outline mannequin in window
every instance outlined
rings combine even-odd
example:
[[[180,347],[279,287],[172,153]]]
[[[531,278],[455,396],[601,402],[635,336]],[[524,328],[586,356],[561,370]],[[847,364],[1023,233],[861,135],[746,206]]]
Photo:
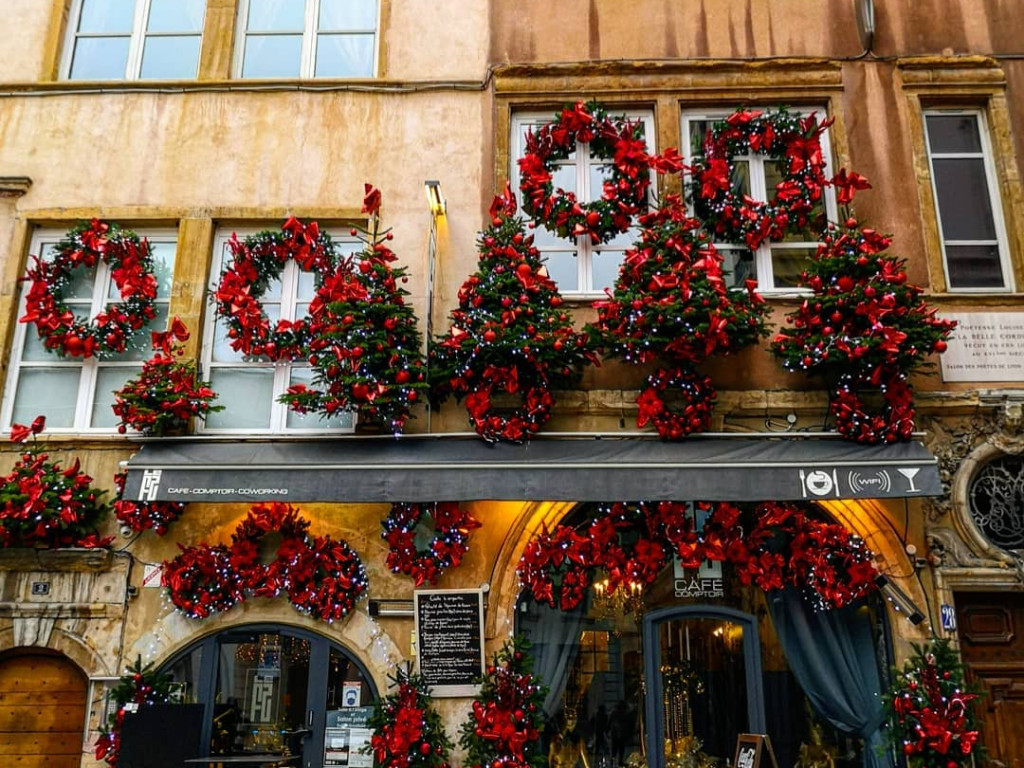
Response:
[[[577,730],[577,714],[574,708],[565,708],[559,718],[562,727],[551,741],[548,753],[548,762],[549,768],[590,768],[590,762],[586,750],[586,744],[581,734]]]

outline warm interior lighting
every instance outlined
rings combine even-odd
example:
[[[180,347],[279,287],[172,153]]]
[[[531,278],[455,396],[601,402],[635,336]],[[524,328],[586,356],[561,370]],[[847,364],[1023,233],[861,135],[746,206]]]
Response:
[[[425,189],[429,207],[431,212],[435,216],[440,216],[446,214],[446,202],[441,190],[439,181],[435,180],[427,180],[425,183]]]

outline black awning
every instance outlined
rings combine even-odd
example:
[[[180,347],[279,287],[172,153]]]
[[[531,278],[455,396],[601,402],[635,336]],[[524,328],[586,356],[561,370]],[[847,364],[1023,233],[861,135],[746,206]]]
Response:
[[[294,442],[222,442],[203,439],[147,443],[129,462],[125,499],[188,502],[237,501],[354,502],[509,500],[588,501],[646,500],[742,501],[935,496],[942,493],[935,457],[918,442],[870,447],[828,438],[694,437],[678,443],[633,438],[539,439],[527,445],[489,445],[480,440],[432,436],[395,439],[357,438]]]

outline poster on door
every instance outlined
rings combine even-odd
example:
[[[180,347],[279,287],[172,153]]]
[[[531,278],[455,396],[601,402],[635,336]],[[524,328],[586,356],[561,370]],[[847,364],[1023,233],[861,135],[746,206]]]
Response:
[[[329,710],[326,714],[324,745],[324,766],[345,766],[349,768],[373,768],[373,756],[368,751],[364,752],[364,747],[368,747],[372,733],[371,729],[367,727],[367,723],[373,712],[373,707],[355,707],[337,710]]]

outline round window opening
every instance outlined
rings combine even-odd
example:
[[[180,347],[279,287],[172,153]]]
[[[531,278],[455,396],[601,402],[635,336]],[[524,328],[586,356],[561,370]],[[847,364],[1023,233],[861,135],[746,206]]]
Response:
[[[1005,456],[991,462],[981,469],[971,483],[968,494],[970,514],[974,522],[987,539],[995,545],[1007,550],[1024,550],[1024,456]]]

